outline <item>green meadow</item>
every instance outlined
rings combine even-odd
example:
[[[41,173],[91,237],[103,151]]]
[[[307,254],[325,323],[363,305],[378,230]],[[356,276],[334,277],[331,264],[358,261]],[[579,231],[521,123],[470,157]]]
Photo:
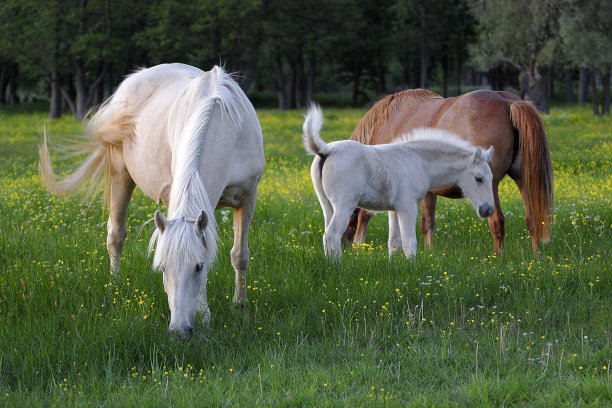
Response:
[[[612,317],[612,120],[594,117],[587,107],[558,107],[543,116],[555,172],[555,207],[552,239],[534,259],[519,192],[509,177],[502,183],[500,195],[506,218],[506,246],[502,255],[495,254],[488,226],[464,200],[439,199],[433,250],[424,250],[420,230],[418,256],[410,262],[401,256],[387,259],[387,215],[378,213],[371,222],[365,245],[345,249],[340,265],[327,261],[322,254],[323,217],[308,174],[312,157],[305,154],[300,138],[303,111],[258,110],[264,134],[266,164],[249,240],[252,259],[247,277],[249,308],[236,311],[232,306],[234,273],[228,256],[232,243],[231,210],[217,210],[220,255],[208,276],[208,296],[212,317],[209,331],[199,325],[194,336],[186,341],[168,333],[169,311],[160,274],[152,272],[146,249],[154,224],[143,225],[160,206],[137,190],[129,210],[128,237],[123,253],[121,276],[110,277],[106,247],[106,212],[100,195],[89,205],[79,197],[56,197],[47,192],[38,179],[37,148],[45,127],[52,140],[80,133],[82,125],[70,118],[48,121],[44,107],[0,107],[0,406],[240,406],[485,406],[612,406]],[[325,121],[322,137],[328,141],[348,138],[365,109],[324,109]],[[75,165],[76,161],[56,163],[56,171],[66,174]]]

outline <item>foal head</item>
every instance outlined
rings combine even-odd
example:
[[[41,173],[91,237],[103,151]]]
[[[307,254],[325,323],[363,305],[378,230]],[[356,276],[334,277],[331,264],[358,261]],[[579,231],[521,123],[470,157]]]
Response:
[[[171,317],[169,328],[171,332],[175,331],[183,335],[191,335],[195,326],[195,318],[201,293],[205,295],[208,271],[211,266],[212,260],[207,252],[204,232],[208,223],[208,218],[205,212],[201,212],[195,221],[179,217],[172,219],[166,219],[159,210],[155,212],[154,219],[156,225],[157,245],[155,252],[153,266],[163,273],[163,279],[164,289],[167,294]]]
[[[459,175],[459,180],[457,184],[461,189],[464,195],[472,204],[479,216],[484,218],[492,215],[494,207],[494,200],[492,188],[492,173],[489,164],[491,162],[493,154],[493,146],[484,151],[481,147],[476,147],[476,151],[470,159],[470,163]]]

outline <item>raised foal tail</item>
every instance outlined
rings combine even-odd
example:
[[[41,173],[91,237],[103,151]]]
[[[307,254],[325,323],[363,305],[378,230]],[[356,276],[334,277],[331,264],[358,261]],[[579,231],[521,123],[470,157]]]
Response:
[[[63,154],[62,160],[85,154],[87,155],[76,169],[70,174],[61,179],[54,172],[48,144],[48,138],[45,130],[42,144],[39,145],[39,172],[42,180],[47,189],[54,194],[59,195],[70,194],[84,187],[85,193],[84,200],[90,198],[95,191],[101,174],[105,173],[105,194],[109,193],[110,181],[110,167],[113,150],[121,147],[124,138],[133,132],[133,126],[130,115],[126,114],[117,115],[111,111],[111,105],[104,105],[92,119],[85,134],[76,138],[65,144],[53,148]]]
[[[553,202],[553,171],[547,142],[542,121],[537,111],[530,103],[523,101],[513,101],[510,105],[510,113],[512,124],[519,132],[519,145],[521,160],[521,175],[519,185],[526,210],[527,218],[527,226],[532,238],[534,253],[538,248],[540,240],[547,242],[551,239],[552,210]]]

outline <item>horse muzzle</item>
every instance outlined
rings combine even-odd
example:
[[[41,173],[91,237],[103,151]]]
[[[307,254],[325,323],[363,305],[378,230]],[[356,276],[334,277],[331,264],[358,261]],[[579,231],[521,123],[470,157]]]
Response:
[[[487,203],[486,203],[479,206],[479,215],[484,218],[486,218],[492,215],[493,211],[493,207],[491,204]]]

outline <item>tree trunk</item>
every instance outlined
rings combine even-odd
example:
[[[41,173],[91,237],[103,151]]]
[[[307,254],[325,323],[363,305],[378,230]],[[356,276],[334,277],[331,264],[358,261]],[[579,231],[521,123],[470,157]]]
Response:
[[[55,119],[60,118],[62,114],[62,102],[61,87],[59,83],[59,75],[56,68],[54,68],[51,74],[51,93],[50,98],[49,119]]]
[[[316,74],[316,57],[313,53],[309,59],[309,66],[307,78],[307,82],[305,99],[307,104],[313,103],[314,98],[314,93],[315,83],[314,85]]]
[[[286,80],[283,69],[282,65],[282,61],[280,57],[276,57],[275,63],[277,72],[276,79],[276,87],[278,98],[278,108],[282,110],[286,110],[288,108],[287,105],[285,90],[286,86]]]
[[[610,115],[610,79],[611,75],[610,71],[609,71],[602,75],[601,79],[602,85],[603,91],[602,89],[603,94],[602,113],[604,115]]]
[[[589,77],[590,77],[588,68],[581,68],[579,75],[579,90],[578,103],[582,105],[586,103],[588,99],[589,85]]]
[[[572,69],[567,68],[569,69],[566,69],[564,74],[565,84],[567,99],[568,103],[574,103],[576,102],[574,93],[573,82],[573,73]]]
[[[85,84],[85,69],[84,62],[78,58],[74,63],[75,75],[76,109],[74,113],[76,120],[80,121],[86,116],[87,110],[87,92]]]
[[[5,65],[3,66],[0,72],[0,104],[3,104],[2,105],[6,104],[6,93],[8,82],[9,82],[8,77],[9,77],[8,70]]]
[[[448,98],[448,74],[449,70],[448,63],[448,51],[444,49],[443,54],[442,60],[443,76],[443,94],[444,98]]]
[[[599,110],[599,106],[597,94],[597,89],[595,77],[595,72],[594,70],[590,70],[590,78],[589,78],[591,93],[591,99],[592,107],[594,115],[599,116],[600,114]]]
[[[420,0],[420,28],[421,32],[420,45],[420,87],[426,89],[428,85],[429,52],[428,45],[428,30],[426,14],[427,5],[426,4],[426,0]]]
[[[352,102],[352,106],[357,108],[358,104],[358,100],[360,89],[360,80],[362,68],[361,61],[358,56],[356,63],[353,73],[353,81]]]
[[[376,68],[377,72],[377,94],[382,95],[386,93],[387,89],[386,81],[385,76],[385,65],[383,60],[383,56],[380,52],[377,57],[377,64]]]

